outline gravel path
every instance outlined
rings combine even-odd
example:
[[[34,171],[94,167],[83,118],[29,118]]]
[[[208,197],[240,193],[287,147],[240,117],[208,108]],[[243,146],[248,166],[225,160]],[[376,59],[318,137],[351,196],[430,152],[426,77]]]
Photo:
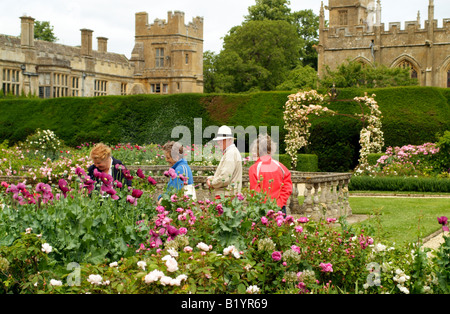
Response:
[[[444,239],[443,237],[445,233],[445,236],[449,236],[449,232],[445,232],[439,231],[439,234],[436,235],[434,234],[424,240],[424,246],[433,249],[438,249],[443,242],[444,244]]]

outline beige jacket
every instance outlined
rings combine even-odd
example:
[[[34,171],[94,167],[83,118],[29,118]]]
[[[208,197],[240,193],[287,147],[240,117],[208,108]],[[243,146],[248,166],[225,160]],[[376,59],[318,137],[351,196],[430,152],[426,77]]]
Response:
[[[209,177],[211,185],[214,189],[214,195],[224,196],[235,195],[241,192],[242,186],[242,160],[240,152],[234,144],[232,144],[226,149],[213,177]]]

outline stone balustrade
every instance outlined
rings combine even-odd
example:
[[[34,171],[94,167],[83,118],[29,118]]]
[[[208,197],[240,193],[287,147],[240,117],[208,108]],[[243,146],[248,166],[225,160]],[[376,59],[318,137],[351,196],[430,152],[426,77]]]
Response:
[[[293,192],[287,204],[287,213],[305,216],[313,220],[318,220],[321,218],[338,218],[341,216],[352,216],[352,210],[349,201],[348,185],[352,175],[351,173],[323,173],[319,172],[315,173],[291,171],[291,177],[293,184]],[[215,166],[190,166],[193,172],[196,189],[197,198],[202,199],[207,198],[214,199],[214,195],[209,189],[206,184],[207,176],[213,174],[216,168]],[[133,172],[139,169],[152,176],[157,183],[157,195],[163,192],[168,181],[167,177],[164,176],[164,171],[168,170],[168,166],[142,165],[140,166],[128,166],[127,168]],[[2,176],[0,181],[15,183],[24,181],[27,177],[19,176]],[[249,188],[248,168],[243,168],[243,188],[244,190]],[[27,182],[33,184],[28,178]]]
[[[338,218],[341,216],[349,216],[353,214],[348,199],[349,198],[348,187],[352,173],[319,173],[291,171],[291,177],[293,184],[293,192],[288,202],[287,209],[288,213],[301,215],[317,221],[321,218]],[[215,166],[190,166],[193,173],[198,198],[208,198],[213,199],[214,197],[207,187],[206,182],[207,176],[213,174],[216,168]],[[145,173],[151,172],[158,184],[162,182],[167,184],[167,178],[163,176],[164,171],[168,170],[168,166],[127,166],[131,170],[142,169]],[[248,168],[243,168],[243,189],[249,188]]]

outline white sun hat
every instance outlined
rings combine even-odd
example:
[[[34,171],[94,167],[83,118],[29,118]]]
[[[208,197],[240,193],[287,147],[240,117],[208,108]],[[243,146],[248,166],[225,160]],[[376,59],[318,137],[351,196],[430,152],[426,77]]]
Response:
[[[227,139],[234,139],[233,134],[233,133],[230,127],[226,126],[221,126],[218,130],[216,138],[212,139],[215,141],[217,141]]]

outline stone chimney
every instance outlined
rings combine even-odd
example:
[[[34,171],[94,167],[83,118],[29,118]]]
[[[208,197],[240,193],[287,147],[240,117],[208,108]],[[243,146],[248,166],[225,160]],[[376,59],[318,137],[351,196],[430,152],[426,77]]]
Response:
[[[34,23],[35,19],[31,17],[26,16],[22,16],[24,17],[21,17],[21,46],[24,47],[30,47],[28,48],[34,47]]]
[[[107,52],[107,44],[108,38],[104,37],[97,37],[98,51],[99,52]]]
[[[88,29],[81,29],[81,55],[86,56],[92,56],[92,35],[93,31]]]

